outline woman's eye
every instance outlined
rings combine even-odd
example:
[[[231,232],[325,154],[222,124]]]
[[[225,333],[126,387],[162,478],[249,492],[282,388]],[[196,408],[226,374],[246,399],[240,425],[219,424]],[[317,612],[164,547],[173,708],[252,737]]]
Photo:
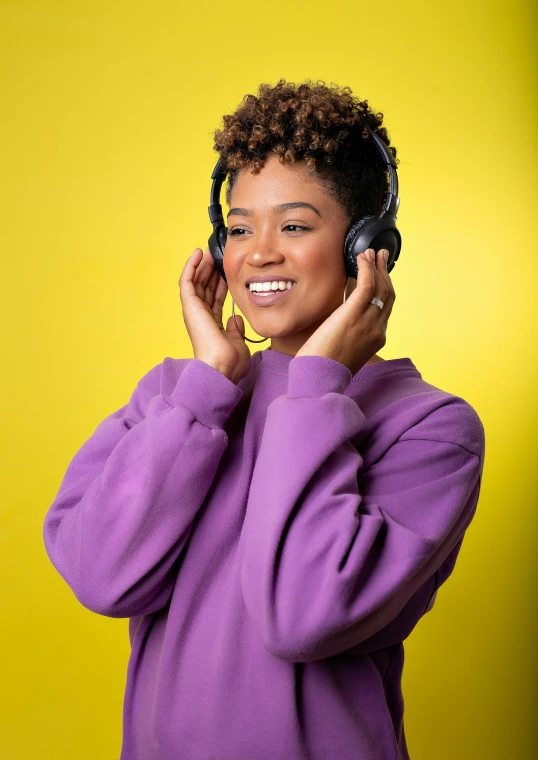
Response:
[[[294,233],[298,230],[309,230],[310,228],[305,226],[294,224],[286,224],[282,229],[284,230],[292,228],[291,232]],[[245,233],[245,228],[238,228],[236,227],[231,230],[228,230],[228,236],[231,237],[244,236],[237,233]]]
[[[297,230],[307,230],[311,228],[309,228],[304,226],[293,224],[288,224],[283,227],[283,229],[287,229],[288,228],[293,227]]]

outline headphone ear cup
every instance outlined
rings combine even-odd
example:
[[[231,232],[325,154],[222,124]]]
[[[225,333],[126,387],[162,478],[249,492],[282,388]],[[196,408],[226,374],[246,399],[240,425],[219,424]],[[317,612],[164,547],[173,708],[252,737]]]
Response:
[[[225,226],[223,226],[218,229],[219,246],[221,250],[221,255],[223,259],[224,256],[224,250],[226,245],[228,232],[228,228]]]
[[[363,217],[352,224],[347,232],[344,244],[344,260],[347,276],[357,279],[358,270],[356,258],[359,253],[371,246],[374,235],[367,239],[367,244],[363,244],[361,250],[356,250],[356,244],[360,238],[364,236],[366,228],[371,222],[378,220],[378,217],[372,215]]]
[[[213,260],[217,269],[224,280],[227,281],[226,278],[223,265],[224,250],[227,238],[227,227],[220,225],[214,230],[209,239],[208,244]]]
[[[347,232],[344,244],[344,257],[346,274],[356,279],[358,274],[357,256],[368,248],[372,248],[377,251],[384,247],[390,252],[387,264],[387,271],[391,272],[399,256],[401,248],[401,235],[395,225],[394,217],[387,215],[380,218],[375,216],[367,216],[360,219],[353,224]]]

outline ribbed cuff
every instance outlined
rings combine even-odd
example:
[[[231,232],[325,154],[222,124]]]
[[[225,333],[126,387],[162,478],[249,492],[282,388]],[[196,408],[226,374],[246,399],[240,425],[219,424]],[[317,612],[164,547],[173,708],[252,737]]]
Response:
[[[318,397],[330,392],[343,393],[347,388],[353,376],[351,370],[345,365],[340,362],[326,357],[312,355],[294,356],[289,363],[287,392],[288,396],[297,398],[312,397]]]
[[[217,370],[208,364],[195,358],[191,358],[181,374],[175,388],[171,394],[164,397],[170,405],[186,407],[202,424],[212,428],[217,427],[223,428],[224,424],[243,396],[243,392],[238,386]]]

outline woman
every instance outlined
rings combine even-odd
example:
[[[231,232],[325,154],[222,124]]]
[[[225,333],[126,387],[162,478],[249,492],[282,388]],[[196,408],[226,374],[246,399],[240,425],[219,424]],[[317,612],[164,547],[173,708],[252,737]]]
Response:
[[[186,262],[179,283],[184,318],[195,358],[166,358],[141,379],[128,404],[105,419],[73,459],[44,522],[44,539],[50,559],[84,606],[102,615],[129,618],[131,650],[124,705],[123,760],[407,760],[401,684],[405,641],[451,572],[478,501],[484,457],[484,430],[476,411],[464,400],[426,382],[409,357],[385,360],[376,353],[383,345],[395,294],[382,252],[359,255],[356,288],[343,299],[346,280],[342,251],[346,231],[355,218],[380,211],[388,181],[367,138],[373,130],[389,145],[381,117],[343,87],[281,82],[261,86],[257,97],[249,95],[215,134],[215,147],[230,173],[228,231],[223,264],[227,281],[218,274],[210,253],[198,248]],[[271,340],[270,348],[249,354],[242,317],[222,325],[222,308],[228,289],[255,332]],[[262,279],[279,282],[280,296],[251,294],[248,282]]]

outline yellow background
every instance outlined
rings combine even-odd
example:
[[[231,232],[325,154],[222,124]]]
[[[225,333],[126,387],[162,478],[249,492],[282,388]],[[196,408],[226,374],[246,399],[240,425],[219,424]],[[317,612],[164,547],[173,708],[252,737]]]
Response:
[[[449,3],[270,2],[77,1],[0,2],[2,315],[2,433],[4,476],[0,523],[2,598],[0,678],[0,760],[113,760],[120,752],[122,701],[129,650],[126,620],[105,619],[83,608],[47,559],[41,526],[71,458],[103,418],[126,403],[139,378],[165,357],[193,356],[181,314],[177,283],[187,256],[207,243],[210,175],[216,160],[210,132],[262,81],[317,79],[346,85],[380,111],[399,156],[401,256],[392,274],[397,296],[382,357],[411,357],[427,381],[466,399],[476,408],[485,426],[487,453],[480,503],[453,574],[407,643],[404,679],[407,736],[412,760],[524,760],[533,750],[531,715],[535,712],[536,640],[536,180],[535,18],[530,0],[454,0]]]

